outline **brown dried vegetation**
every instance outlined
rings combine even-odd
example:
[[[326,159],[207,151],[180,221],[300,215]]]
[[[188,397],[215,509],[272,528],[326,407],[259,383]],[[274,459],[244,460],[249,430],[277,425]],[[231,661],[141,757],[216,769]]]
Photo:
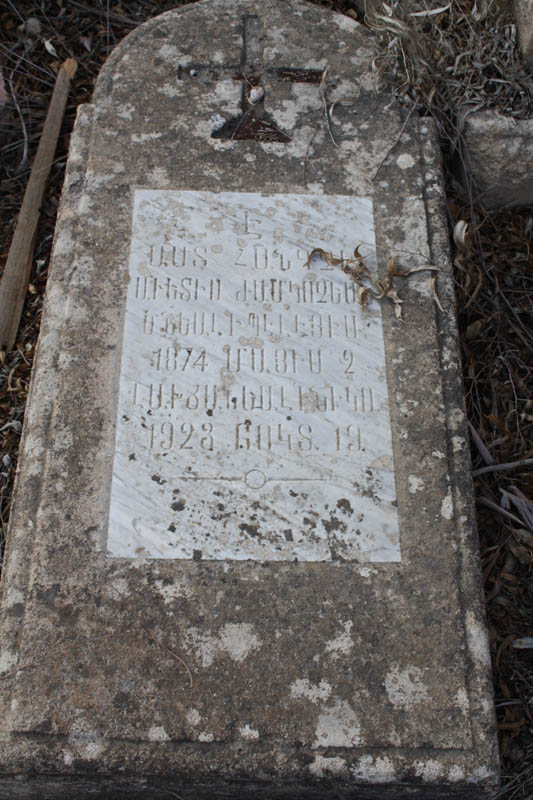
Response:
[[[439,130],[449,198],[449,220],[453,238],[457,304],[464,373],[466,401],[472,444],[473,472],[493,666],[502,769],[502,789],[494,796],[511,799],[533,798],[533,323],[533,210],[529,207],[490,215],[476,200],[476,188],[469,174],[465,175],[466,190],[457,182],[457,164],[465,165],[464,120],[470,112],[487,108],[514,118],[533,117],[533,79],[522,68],[517,48],[516,30],[508,1],[501,0],[403,1],[366,0],[366,22],[376,31],[381,44],[375,65],[407,110],[433,116]]]
[[[493,662],[497,711],[504,782],[500,797],[530,798],[533,784],[533,640],[527,641],[533,634],[533,397],[532,393],[533,347],[532,303],[533,267],[531,251],[533,219],[531,209],[518,209],[492,217],[480,215],[463,251],[456,252],[457,299],[460,323],[467,409],[472,435],[473,472],[478,506],[478,523]],[[451,203],[451,212],[462,218],[469,217],[469,211]]]
[[[532,209],[519,209],[491,215],[475,204],[475,186],[463,194],[451,168],[447,166],[450,229],[456,231],[454,255],[467,406],[471,429],[474,476],[478,506],[478,520],[494,668],[497,713],[500,732],[503,784],[497,796],[513,800],[533,797],[533,551],[533,438]],[[0,211],[0,270],[5,260],[59,64],[68,57],[75,57],[79,64],[42,211],[31,280],[16,346],[11,353],[0,353],[0,538],[5,537],[19,441],[38,331],[49,255],[68,146],[76,105],[90,100],[94,80],[106,57],[119,40],[147,18],[184,4],[170,0],[97,1],[83,0],[6,0],[0,12],[0,61],[8,103],[0,113],[0,138],[3,202]],[[377,32],[376,69],[390,82],[406,111],[432,115],[438,124],[446,166],[463,155],[461,135],[466,114],[484,107],[520,118],[533,116],[533,82],[520,65],[516,44],[516,31],[505,0],[406,0],[365,0],[323,0],[319,4],[363,21]]]

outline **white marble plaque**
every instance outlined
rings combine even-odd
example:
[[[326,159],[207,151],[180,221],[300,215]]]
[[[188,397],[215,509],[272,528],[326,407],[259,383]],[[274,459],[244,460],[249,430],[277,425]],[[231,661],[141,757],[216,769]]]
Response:
[[[348,196],[293,195],[192,191],[136,190],[135,195],[108,536],[109,556],[192,559],[399,562],[400,553],[381,309],[376,302],[363,311],[358,303],[357,287],[343,271],[316,256],[308,264],[308,256],[315,247],[347,257],[357,245],[372,270],[375,264],[372,201]]]

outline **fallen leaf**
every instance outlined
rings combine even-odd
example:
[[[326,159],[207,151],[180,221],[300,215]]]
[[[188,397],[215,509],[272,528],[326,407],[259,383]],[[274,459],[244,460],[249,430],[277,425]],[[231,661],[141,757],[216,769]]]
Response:
[[[403,300],[401,300],[397,293],[394,289],[390,289],[386,295],[394,304],[394,310],[396,318],[403,322],[404,322],[402,315],[402,308]]]
[[[359,245],[354,248],[354,259],[361,262],[363,261],[363,257],[360,253],[359,250],[359,246],[361,245]]]
[[[336,258],[321,248],[314,248],[311,252],[304,266],[309,267],[312,259],[316,256],[318,256],[332,266],[340,265],[344,263],[344,259],[340,258]]]
[[[424,264],[426,265],[414,266],[406,270],[398,271],[396,274],[404,276],[407,276],[411,274],[423,271],[439,271],[439,268],[431,264]]]
[[[371,296],[371,292],[368,288],[361,286],[358,290],[357,296],[360,306],[363,310],[366,309],[368,303]]]
[[[454,242],[458,248],[463,252],[467,252],[468,250],[467,236],[468,234],[469,223],[464,220],[459,220],[454,227],[453,234],[453,238]]]
[[[44,44],[45,48],[49,54],[56,58],[58,58],[58,54],[51,42],[51,40],[44,40]]]
[[[437,15],[445,12],[450,9],[451,4],[450,3],[446,5],[435,9],[426,10],[415,12],[410,12],[409,16],[416,17],[425,17]]]
[[[445,313],[445,309],[444,309],[438,296],[436,285],[436,278],[434,275],[430,280],[430,284],[433,294],[435,302],[437,306],[441,312]]]
[[[77,61],[72,58],[68,58],[63,62],[62,67],[65,72],[69,78],[69,80],[73,78],[77,70]]]

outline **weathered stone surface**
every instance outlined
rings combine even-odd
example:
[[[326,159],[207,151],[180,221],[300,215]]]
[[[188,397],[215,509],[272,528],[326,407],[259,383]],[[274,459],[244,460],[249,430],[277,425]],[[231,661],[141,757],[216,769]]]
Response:
[[[149,797],[165,789],[185,798],[484,797],[497,778],[488,649],[482,606],[450,268],[436,138],[427,121],[403,120],[391,98],[375,93],[368,33],[347,19],[301,3],[281,1],[252,6],[244,0],[214,0],[170,12],[138,29],[114,51],[100,76],[92,104],[79,108],[56,235],[40,344],[27,415],[3,586],[0,798]],[[162,198],[164,207],[196,194],[198,214],[222,192],[233,209],[261,212],[286,201],[297,216],[314,205],[326,213],[324,240],[312,229],[306,247],[360,246],[359,236],[372,232],[376,253],[368,268],[385,283],[391,254],[404,267],[437,264],[437,286],[444,313],[436,305],[427,272],[397,280],[406,322],[396,320],[392,304],[373,305],[356,321],[381,326],[383,341],[375,338],[376,382],[391,420],[361,422],[376,447],[378,428],[391,439],[399,539],[386,561],[325,552],[312,561],[287,551],[281,560],[210,552],[208,557],[183,549],[176,558],[113,552],[112,488],[121,475],[129,485],[131,468],[115,464],[115,436],[121,437],[121,388],[156,356],[127,314],[134,313],[130,271],[156,267],[136,258],[138,235],[151,230],[156,248],[163,217],[139,227],[133,203]],[[174,247],[195,246],[203,228],[179,212],[177,234],[164,242],[169,280],[174,282]],[[288,513],[290,492],[279,503],[254,477],[238,484],[249,515],[259,493],[270,515]],[[355,509],[371,487],[357,479],[360,457],[356,448],[343,467],[352,479],[340,511]],[[338,373],[335,350],[327,350],[334,391],[357,385],[351,373]],[[279,423],[271,411],[242,408],[237,424]],[[158,329],[166,347],[182,344],[173,328],[184,308],[174,306],[170,331]],[[368,215],[350,231],[336,206]],[[188,265],[187,277],[217,280],[200,261]],[[177,479],[176,532],[189,496]],[[196,443],[194,468],[206,467],[209,448]],[[165,485],[153,479],[146,500],[151,509]],[[168,423],[198,425],[180,407]],[[336,274],[331,290],[349,291],[350,277]],[[238,269],[257,280],[254,260],[248,255]],[[202,533],[220,537],[224,520],[214,519]],[[291,264],[296,286],[304,280],[302,259]],[[324,90],[337,104],[325,124]],[[207,406],[204,419],[215,426],[219,407]],[[227,230],[231,243],[257,230]],[[180,529],[184,542],[194,532],[192,516]],[[326,304],[333,325],[347,314]],[[338,525],[353,535],[353,524],[334,514]],[[271,536],[272,522],[248,533]],[[162,461],[171,448],[160,441],[156,451]],[[271,358],[275,342],[263,342],[264,358]],[[226,239],[206,238],[206,244],[225,247]],[[321,416],[315,406],[297,413]],[[361,365],[368,347],[360,336]],[[315,470],[335,469],[317,460]],[[218,490],[208,484],[206,502]],[[189,462],[172,456],[178,469]],[[297,469],[305,463],[297,446]],[[225,261],[220,274],[233,274]]]
[[[479,202],[489,209],[500,209],[508,207],[533,204],[533,183],[531,179],[531,169],[533,162],[533,119],[521,120],[500,116],[491,111],[481,111],[468,116],[464,126],[465,158],[473,183],[472,189],[475,202]]]

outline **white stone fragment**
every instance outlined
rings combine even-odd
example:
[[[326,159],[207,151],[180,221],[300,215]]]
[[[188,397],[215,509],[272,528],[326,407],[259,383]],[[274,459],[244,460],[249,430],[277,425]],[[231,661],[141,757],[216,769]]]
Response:
[[[343,747],[352,748],[361,743],[360,725],[354,710],[346,700],[337,699],[319,716],[316,731],[316,738],[312,748],[325,747]]]
[[[12,670],[16,666],[18,662],[18,658],[17,654],[5,649],[0,652],[0,673],[6,672]]]
[[[149,729],[148,733],[148,737],[149,741],[154,742],[163,742],[170,741],[170,737],[162,726],[154,726]]]
[[[408,475],[408,482],[409,492],[412,494],[416,494],[424,489],[424,480],[418,476],[412,475]]]
[[[450,489],[446,495],[441,504],[441,514],[444,519],[449,520],[453,519],[453,500]]]
[[[197,709],[192,708],[188,710],[186,714],[186,718],[189,723],[190,724],[195,726],[199,724],[201,720],[201,716]]]
[[[261,100],[264,96],[264,89],[260,86],[252,86],[249,91],[248,95],[248,99],[251,104],[254,104]]]
[[[228,623],[223,627],[218,635],[209,634],[193,627],[187,630],[185,640],[185,646],[188,651],[194,653],[204,667],[209,667],[217,657],[226,654],[235,662],[239,663],[243,661],[255,650],[261,647],[261,642],[252,625],[245,623]]]
[[[353,623],[351,619],[343,623],[344,630],[337,636],[333,639],[328,641],[326,644],[326,651],[332,654],[333,657],[336,658],[343,654],[348,654],[354,645],[353,639],[351,635],[351,631],[353,627]]]
[[[395,708],[404,708],[408,709],[415,705],[428,699],[429,695],[426,687],[423,681],[423,673],[419,668],[413,666],[402,669],[394,668],[388,672],[385,681],[385,686],[388,698]]]
[[[413,167],[415,163],[413,156],[408,153],[402,153],[397,159],[397,165],[402,169],[407,169]]]
[[[245,725],[239,728],[239,732],[242,737],[248,740],[257,740],[259,737],[259,731],[253,728],[249,724],[245,724]]]
[[[304,698],[309,700],[314,703],[327,700],[331,693],[331,685],[325,681],[321,681],[317,684],[313,684],[307,679],[298,679],[290,685],[291,698]]]

